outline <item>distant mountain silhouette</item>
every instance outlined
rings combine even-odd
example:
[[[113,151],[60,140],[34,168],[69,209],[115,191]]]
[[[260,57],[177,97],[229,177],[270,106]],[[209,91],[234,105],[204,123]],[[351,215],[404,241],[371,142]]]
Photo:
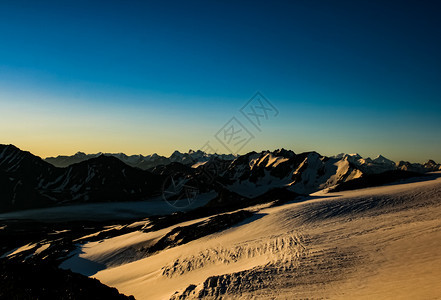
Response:
[[[134,167],[146,170],[153,168],[160,165],[166,165],[174,162],[178,162],[187,165],[192,165],[196,163],[206,162],[211,158],[216,157],[223,160],[234,160],[237,156],[230,154],[209,154],[205,153],[200,150],[196,151],[191,150],[187,153],[183,153],[176,151],[169,157],[162,156],[155,153],[154,154],[145,156],[141,155],[133,155],[129,156],[123,153],[106,153],[86,154],[82,152],[78,152],[74,155],[70,156],[65,156],[49,157],[44,160],[57,167],[67,167],[73,164],[88,160],[89,159],[97,157],[101,155],[116,157],[128,165]]]
[[[70,166],[66,168],[58,168],[46,162],[40,158],[10,145],[0,145],[0,210],[3,211],[48,206],[66,203],[116,201],[141,200],[159,194],[162,181],[162,177],[140,169],[131,167],[116,158],[102,155]]]
[[[174,152],[168,159],[155,154],[148,156],[128,156],[124,154],[97,154],[89,155],[82,153],[69,157],[59,157],[44,160],[12,145],[0,145],[0,211],[6,211],[51,206],[69,203],[83,203],[113,201],[129,201],[144,200],[161,194],[165,178],[176,173],[190,174],[198,183],[198,189],[202,192],[214,190],[219,194],[213,201],[225,203],[242,199],[260,199],[266,195],[271,195],[270,199],[285,198],[289,195],[308,194],[316,191],[333,187],[354,180],[359,186],[363,177],[370,182],[381,182],[377,180],[370,181],[371,175],[394,171],[413,172],[413,176],[418,173],[441,170],[441,166],[431,160],[424,164],[412,164],[408,162],[400,162],[396,164],[381,155],[374,159],[364,158],[357,154],[341,154],[331,157],[323,156],[316,152],[308,152],[296,154],[292,151],[283,149],[273,151],[251,152],[241,156],[223,155],[209,155],[201,151],[190,151],[186,153]],[[52,164],[64,165],[58,168]]]

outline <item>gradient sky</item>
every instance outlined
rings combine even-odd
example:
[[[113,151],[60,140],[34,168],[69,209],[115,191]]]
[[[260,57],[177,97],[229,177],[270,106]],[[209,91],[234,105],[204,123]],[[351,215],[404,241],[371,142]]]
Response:
[[[0,1],[0,143],[12,144],[41,156],[70,155],[76,152],[124,152],[128,154],[149,154],[155,152],[168,156],[175,150],[197,149],[213,137],[231,117],[236,116],[256,137],[240,151],[288,148],[298,152],[313,150],[325,155],[357,152],[364,156],[384,155],[394,160],[425,161],[430,158],[441,162],[441,5],[431,1],[363,1],[238,1],[18,1]],[[259,132],[241,116],[239,109],[259,90],[279,111],[278,116],[267,121]]]

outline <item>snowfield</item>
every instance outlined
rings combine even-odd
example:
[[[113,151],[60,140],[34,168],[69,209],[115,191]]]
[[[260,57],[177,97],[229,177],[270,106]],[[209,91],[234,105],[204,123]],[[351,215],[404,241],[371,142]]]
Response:
[[[167,215],[179,211],[188,211],[206,204],[217,195],[213,191],[199,195],[189,204],[187,199],[180,200],[175,203],[176,207],[168,203],[161,197],[157,197],[144,201],[109,202],[99,203],[71,204],[73,205],[58,206],[45,208],[24,210],[5,213],[0,213],[0,220],[9,220],[13,219],[20,220],[33,220],[47,222],[58,222],[84,220],[112,220],[117,217],[119,220],[141,218],[148,217],[154,215]]]
[[[190,242],[143,257],[126,250],[153,243],[174,228],[168,228],[149,233],[137,232],[83,245],[79,254],[64,262],[62,267],[86,273],[78,259],[101,266],[88,274],[126,294],[132,294],[138,299],[192,299],[197,297],[232,299],[278,298],[285,299],[323,298],[340,299],[440,299],[441,292],[441,175],[438,171],[431,180],[334,193],[317,192],[302,202],[273,207],[265,206],[255,207],[256,215],[226,230],[203,237]],[[202,220],[195,220],[174,226],[184,226]]]

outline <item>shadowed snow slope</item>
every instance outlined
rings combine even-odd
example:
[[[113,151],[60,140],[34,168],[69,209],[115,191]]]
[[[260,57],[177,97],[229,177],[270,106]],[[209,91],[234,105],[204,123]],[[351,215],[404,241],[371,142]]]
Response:
[[[5,213],[0,213],[0,220],[31,220],[47,222],[59,222],[85,220],[99,221],[116,219],[120,220],[142,218],[148,217],[154,215],[166,215],[181,211],[188,211],[207,204],[212,198],[216,196],[215,192],[211,192],[198,195],[190,205],[184,207],[189,201],[185,199],[175,202],[178,208],[172,206],[165,201],[160,197],[153,198],[148,201],[118,202],[106,203],[98,203],[80,204],[43,208],[17,211]]]
[[[441,274],[441,182],[438,172],[431,180],[342,192],[331,195],[320,191],[300,203],[291,203],[276,207],[260,207],[257,216],[224,230],[142,258],[127,256],[125,260],[118,256],[118,263],[112,264],[112,258],[118,249],[129,248],[133,245],[153,243],[177,226],[186,226],[192,222],[148,233],[141,232],[83,245],[80,257],[96,263],[105,264],[107,268],[96,273],[94,277],[126,294],[132,294],[138,299],[189,299],[203,297],[209,299],[223,297],[223,299],[280,298],[297,299],[301,298],[362,299],[432,299],[441,297],[441,288],[439,281]],[[74,271],[82,271],[71,264]]]

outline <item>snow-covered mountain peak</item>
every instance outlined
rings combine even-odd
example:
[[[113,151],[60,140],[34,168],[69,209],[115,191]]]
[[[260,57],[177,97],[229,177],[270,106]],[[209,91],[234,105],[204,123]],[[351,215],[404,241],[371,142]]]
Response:
[[[355,161],[363,158],[362,157],[360,154],[356,153],[349,154],[345,153],[341,153],[334,156],[332,156],[332,158],[339,159],[345,159],[351,161]]]
[[[385,157],[381,155],[379,155],[371,161],[373,162],[373,163],[390,167],[391,168],[395,168],[396,165],[394,161],[390,160]]]
[[[75,157],[85,157],[86,155],[86,153],[79,151],[75,153],[74,156]]]

